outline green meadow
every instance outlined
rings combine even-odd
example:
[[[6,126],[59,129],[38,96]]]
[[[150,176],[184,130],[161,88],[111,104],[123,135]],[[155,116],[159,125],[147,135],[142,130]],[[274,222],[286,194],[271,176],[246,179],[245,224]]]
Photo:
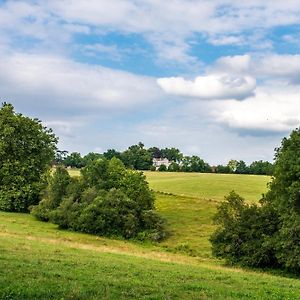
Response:
[[[228,191],[234,189],[250,201],[258,201],[262,193],[266,191],[266,184],[271,178],[262,176],[203,174],[145,172],[151,188],[156,191],[156,209],[168,222],[167,227],[171,234],[169,238],[157,244],[106,238],[67,231],[59,230],[56,225],[37,221],[31,215],[0,212],[0,299],[300,299],[300,280],[290,275],[268,270],[262,271],[250,270],[227,266],[223,262],[212,257],[210,251],[209,236],[215,228],[212,221],[218,203]]]
[[[145,174],[152,190],[184,196],[215,200],[216,201],[221,201],[224,199],[224,195],[227,195],[230,191],[234,190],[248,201],[257,201],[261,198],[261,194],[267,192],[267,183],[271,180],[270,176],[254,175],[226,174],[202,173],[165,172],[153,172],[147,171]]]

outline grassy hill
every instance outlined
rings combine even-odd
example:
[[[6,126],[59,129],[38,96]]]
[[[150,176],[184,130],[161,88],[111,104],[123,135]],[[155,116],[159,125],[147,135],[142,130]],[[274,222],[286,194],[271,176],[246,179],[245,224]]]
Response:
[[[36,221],[30,215],[7,213],[1,212],[0,217],[1,230],[0,237],[0,299],[297,299],[300,295],[300,281],[296,279],[283,277],[270,274],[225,267],[218,264],[207,264],[196,258],[165,252],[159,246],[147,245],[141,245],[137,243],[108,239],[82,234],[58,230],[55,225]]]
[[[165,172],[144,172],[149,182],[151,188],[155,190],[178,195],[209,199],[220,201],[224,199],[224,195],[227,195],[230,191],[234,190],[249,201],[256,201],[260,199],[262,193],[267,192],[267,184],[270,180],[270,176],[247,175],[231,174],[198,173]]]
[[[167,220],[172,236],[161,244],[155,244],[118,240],[59,230],[56,225],[40,222],[25,214],[0,213],[0,299],[300,299],[300,280],[280,274],[226,267],[223,262],[212,258],[210,252],[209,235],[214,229],[212,217],[221,198],[207,197],[201,198],[197,192],[201,191],[197,183],[202,175],[193,179],[197,190],[191,189],[188,183],[193,174],[155,173],[147,174],[151,187],[155,189],[155,184],[159,184],[160,178],[163,183],[158,189],[175,194],[174,189],[177,185],[168,185],[171,176],[183,177],[187,184],[187,188],[181,187],[185,196],[157,193],[156,208]],[[257,198],[253,197],[251,201],[257,200],[266,187],[259,191],[251,176],[236,176],[236,186],[246,187],[241,193],[255,189]],[[206,174],[212,182],[219,179],[217,174]],[[269,179],[257,176],[256,181],[262,180],[262,185]],[[217,186],[213,189],[224,191],[225,185]],[[238,181],[241,177],[245,185]],[[233,181],[235,175],[230,175]]]

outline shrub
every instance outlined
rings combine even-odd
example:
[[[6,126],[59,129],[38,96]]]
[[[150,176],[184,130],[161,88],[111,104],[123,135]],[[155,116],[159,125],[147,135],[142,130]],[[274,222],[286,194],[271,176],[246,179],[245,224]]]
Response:
[[[224,258],[231,263],[239,263],[250,266],[267,266],[269,267],[278,266],[300,274],[300,129],[296,129],[291,133],[290,137],[282,140],[281,147],[276,149],[273,179],[269,186],[270,188],[266,195],[264,195],[261,201],[261,206],[251,205],[245,204],[243,199],[233,192],[225,199],[228,201],[220,205],[215,220],[220,226],[211,238],[213,255]]]
[[[166,236],[163,220],[153,211],[154,207],[154,197],[142,172],[138,172],[130,170],[126,170],[122,162],[114,157],[110,162],[105,159],[101,159],[90,163],[82,170],[83,176],[78,178],[70,178],[65,169],[59,167],[48,181],[48,187],[40,204],[31,208],[32,214],[41,220],[46,221],[50,220],[61,228],[70,229],[95,234],[110,236],[121,236],[125,238],[131,238],[143,235],[145,239],[160,240]]]

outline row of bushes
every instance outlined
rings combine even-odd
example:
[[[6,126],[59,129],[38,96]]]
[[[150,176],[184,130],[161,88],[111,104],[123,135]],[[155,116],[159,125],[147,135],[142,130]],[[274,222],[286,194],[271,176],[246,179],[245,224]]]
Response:
[[[126,169],[121,161],[114,157],[112,160],[100,159],[89,163],[81,172],[81,176],[71,178],[66,169],[62,166],[58,166],[53,174],[50,174],[48,180],[48,186],[44,193],[43,198],[38,205],[31,207],[31,213],[40,220],[45,221],[49,221],[59,225],[60,228],[107,236],[120,236],[126,238],[151,239],[157,241],[163,239],[166,235],[164,228],[164,222],[160,216],[154,211],[154,197],[148,186],[145,177],[142,173]]]

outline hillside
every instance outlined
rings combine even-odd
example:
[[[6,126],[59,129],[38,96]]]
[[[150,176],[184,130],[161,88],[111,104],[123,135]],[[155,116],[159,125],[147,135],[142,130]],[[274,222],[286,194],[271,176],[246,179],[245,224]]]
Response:
[[[280,274],[226,267],[222,262],[211,257],[208,238],[213,229],[212,218],[219,198],[209,200],[198,197],[171,195],[157,193],[156,208],[168,220],[168,227],[172,234],[170,238],[160,244],[155,244],[110,239],[72,232],[58,230],[56,225],[40,222],[25,214],[0,213],[0,299],[194,299],[300,299],[300,280],[281,276]],[[154,173],[159,176],[169,176],[169,174]],[[187,188],[184,194],[188,195],[192,190]],[[253,183],[250,179],[248,183],[250,188]],[[153,187],[153,177],[149,183]],[[237,185],[241,185],[237,176]],[[256,178],[265,181],[264,177]]]

